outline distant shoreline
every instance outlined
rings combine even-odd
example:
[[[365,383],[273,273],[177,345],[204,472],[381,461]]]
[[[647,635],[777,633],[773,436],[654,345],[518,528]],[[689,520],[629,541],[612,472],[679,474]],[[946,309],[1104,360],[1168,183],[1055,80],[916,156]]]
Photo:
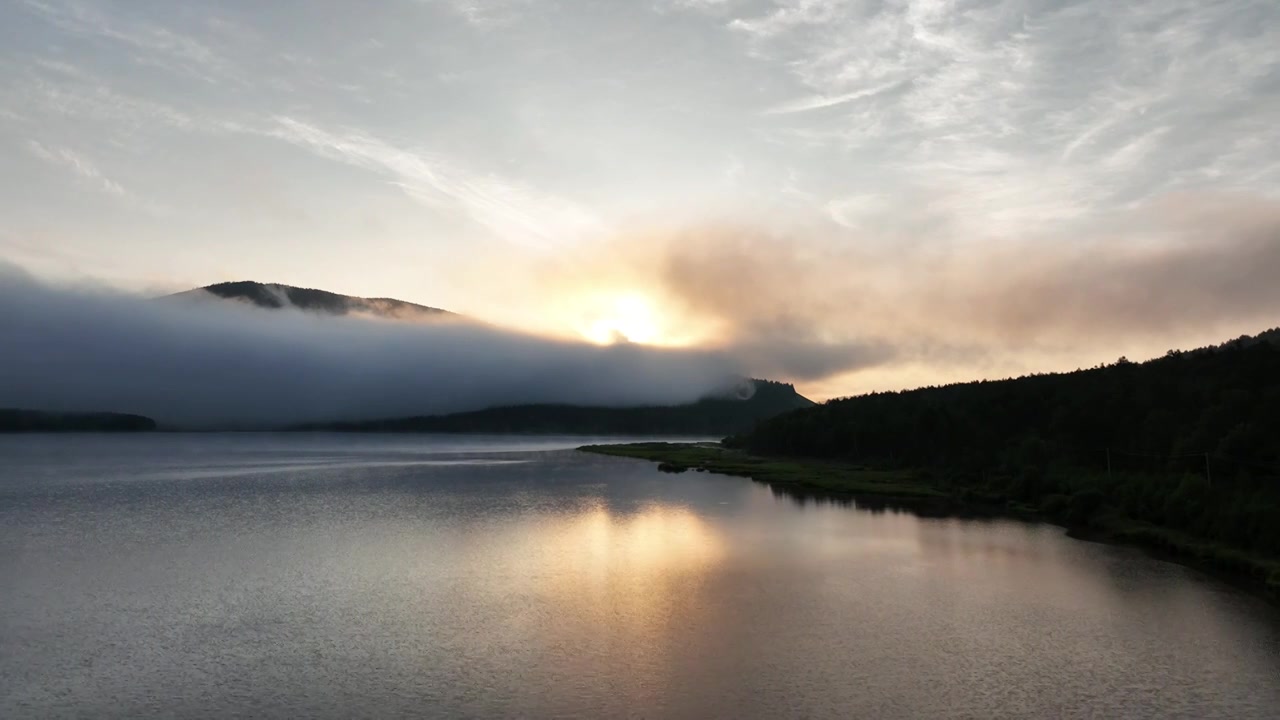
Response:
[[[1247,553],[1183,533],[1119,516],[1103,515],[1081,525],[1021,503],[996,503],[979,496],[963,497],[928,484],[925,474],[904,470],[879,470],[850,464],[807,459],[763,457],[711,443],[675,443],[655,442],[581,446],[581,452],[656,462],[660,471],[676,473],[691,471],[746,477],[794,497],[852,501],[869,508],[901,509],[926,517],[999,517],[1057,525],[1066,529],[1068,536],[1079,540],[1140,547],[1158,558],[1203,571],[1280,606],[1280,560]]]
[[[156,421],[148,417],[132,414],[105,412],[54,412],[6,408],[0,410],[0,433],[8,434],[29,433],[58,433],[77,432],[122,433],[153,432],[159,429]]]

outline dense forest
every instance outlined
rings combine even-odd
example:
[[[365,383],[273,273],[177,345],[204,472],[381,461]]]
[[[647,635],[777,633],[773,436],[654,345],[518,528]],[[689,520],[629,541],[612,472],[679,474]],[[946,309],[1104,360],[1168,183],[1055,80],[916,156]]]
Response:
[[[728,440],[756,454],[838,459],[875,467],[916,469],[933,484],[963,494],[1034,507],[1076,525],[1088,525],[1104,518],[1130,520],[1147,527],[1164,528],[1244,551],[1280,558],[1280,329],[1191,352],[1172,351],[1158,359],[1136,364],[1125,359],[1092,369],[866,395],[834,400],[762,422],[754,431]]]
[[[690,404],[675,406],[603,407],[544,404],[498,407],[462,413],[356,422],[343,422],[307,425],[296,429],[380,432],[518,433],[632,435],[673,435],[716,436],[748,430],[758,422],[791,410],[814,405],[811,401],[796,393],[792,385],[764,380],[753,380],[754,392],[748,399],[711,397]]]
[[[16,409],[0,409],[0,432],[10,433],[21,432],[130,432],[151,431],[156,429],[156,422],[150,418],[137,415],[104,412],[90,413],[66,413]]]

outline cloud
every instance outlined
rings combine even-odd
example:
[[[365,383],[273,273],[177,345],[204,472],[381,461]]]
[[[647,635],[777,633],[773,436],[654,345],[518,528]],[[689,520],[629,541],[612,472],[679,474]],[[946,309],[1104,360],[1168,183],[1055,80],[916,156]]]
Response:
[[[41,77],[30,77],[26,83],[16,85],[9,97],[26,107],[37,106],[42,110],[55,116],[88,119],[102,127],[109,122],[114,129],[123,129],[139,134],[158,126],[181,130],[210,132],[233,130],[236,126],[224,122],[197,117],[172,105],[118,92],[105,83],[85,73],[70,76],[58,68],[57,73],[65,76],[52,83]],[[72,85],[68,80],[76,80]]]
[[[62,31],[75,36],[98,38],[126,46],[133,52],[135,61],[170,70],[178,69],[208,82],[213,82],[231,77],[231,65],[210,47],[194,38],[166,27],[150,23],[125,21],[119,15],[100,12],[94,5],[82,2],[61,2],[57,0],[21,0],[25,7]]]
[[[663,243],[655,267],[655,284],[677,302],[678,312],[709,318],[720,326],[715,345],[761,375],[805,381],[878,365],[894,358],[896,351],[876,337],[831,332],[845,323],[833,323],[840,313],[854,310],[840,289],[844,285],[825,263],[834,256],[834,249],[788,243],[785,239],[748,229],[713,228],[675,234]]]
[[[659,0],[654,7],[659,12],[665,12],[669,10],[688,11],[718,14],[729,10],[737,0]]]
[[[12,37],[0,58],[14,80],[0,91],[0,129],[7,144],[63,168],[67,187],[17,186],[4,211],[7,235],[76,253],[78,266],[138,284],[165,276],[195,278],[215,267],[229,277],[294,272],[295,283],[339,285],[359,242],[359,286],[460,308],[544,332],[570,331],[591,305],[574,296],[548,314],[541,310],[580,285],[663,296],[662,316],[678,337],[712,341],[761,372],[803,377],[952,363],[969,377],[1163,349],[1275,323],[1265,283],[1247,271],[1270,268],[1264,219],[1280,188],[1280,6],[1268,0],[1079,0],[874,1],[870,0],[657,0],[606,13],[585,2],[422,0],[371,13],[334,4],[312,18],[254,2],[213,8],[84,0],[24,0],[0,11]],[[104,203],[75,203],[72,183],[113,195],[110,183],[188,210],[136,226]],[[550,257],[581,269],[568,287],[556,271],[527,295],[506,287],[514,264]],[[626,265],[625,288],[600,270]],[[645,234],[664,223],[690,230]]]
[[[38,67],[59,77],[53,83],[34,73],[10,95],[17,106],[37,106],[56,115],[86,120],[132,133],[137,141],[149,140],[157,127],[224,138],[259,137],[284,142],[336,162],[377,173],[390,185],[433,210],[459,214],[489,231],[492,235],[512,243],[547,248],[602,232],[605,224],[589,210],[569,199],[533,189],[525,184],[495,174],[472,171],[438,153],[397,145],[369,131],[350,128],[334,130],[291,116],[256,117],[252,114],[195,113],[158,101],[117,92],[101,79],[63,63],[37,63]],[[47,161],[92,168],[81,155],[74,161],[61,150],[41,144],[41,151],[31,150]]]
[[[0,269],[0,335],[7,339],[0,361],[0,406],[59,410],[99,410],[141,413],[164,423],[189,427],[268,424],[441,413],[508,404],[554,402],[596,405],[672,404],[691,401],[730,382],[737,368],[722,354],[692,351],[663,351],[626,344],[604,347],[558,342],[466,323],[419,324],[309,315],[298,311],[272,311],[218,301],[152,300],[100,290],[45,285],[11,267]]]
[[[1208,197],[1178,194],[1160,199],[1125,215],[1125,224],[1093,239],[1031,254],[1009,247],[988,251],[980,264],[968,261],[941,270],[936,277],[944,282],[925,296],[940,314],[944,314],[945,293],[967,298],[966,306],[953,306],[949,316],[958,322],[964,309],[973,310],[979,321],[970,323],[1011,345],[1041,340],[1095,344],[1131,336],[1164,338],[1250,323],[1257,332],[1280,322],[1280,219],[1280,201],[1242,197]]]
[[[798,28],[826,25],[843,17],[849,3],[844,0],[789,0],[777,3],[775,8],[767,14],[753,18],[738,18],[731,21],[728,26],[758,39],[769,39]]]
[[[289,117],[278,117],[275,128],[266,132],[271,136],[315,152],[325,157],[386,175],[407,194],[433,207],[457,207],[468,217],[504,239],[517,243],[546,246],[601,230],[601,223],[591,213],[569,201],[532,190],[494,175],[481,175],[465,172],[438,157],[396,146],[370,134],[358,131],[334,133]]]
[[[533,264],[529,270],[551,288],[640,288],[649,294],[672,335],[689,335],[699,344],[732,357],[755,375],[807,383],[839,376],[854,378],[850,387],[885,389],[887,380],[870,379],[904,369],[917,370],[913,383],[944,377],[963,379],[1092,365],[1125,354],[1138,358],[1261,331],[1280,322],[1280,200],[1254,196],[1179,194],[1114,214],[1075,238],[1056,233],[1006,239],[987,237],[961,242],[921,241],[890,246],[838,226],[774,232],[730,223],[623,237],[577,256],[581,265],[568,271]]]
[[[1037,224],[1088,220],[1167,193],[1205,189],[1277,189],[1280,185],[1273,149],[1280,140],[1280,101],[1274,81],[1280,66],[1280,34],[1275,4],[1255,1],[1208,3],[1191,0],[1121,3],[1097,0],[1075,3],[1013,1],[875,3],[846,0],[778,0],[762,10],[740,12],[727,28],[747,41],[751,55],[785,70],[809,95],[772,106],[774,114],[837,106],[841,109],[794,118],[794,125],[773,130],[780,142],[822,142],[827,150],[848,153],[850,167],[874,167],[877,181],[901,196],[900,215],[939,196],[954,196],[958,213],[972,220],[961,229],[965,234],[1038,232]],[[858,178],[847,173],[829,182],[849,184]],[[897,88],[893,93],[869,94],[868,88]]]
[[[66,168],[98,190],[117,197],[124,197],[129,194],[122,186],[104,175],[91,161],[68,148],[63,147],[49,148],[37,141],[29,140],[28,147],[33,155],[49,163]]]
[[[68,170],[84,185],[120,201],[126,206],[142,211],[154,217],[160,217],[170,212],[167,208],[125,187],[120,183],[104,174],[96,164],[84,155],[65,146],[47,145],[33,139],[28,141],[27,146],[32,155],[51,165]]]
[[[874,96],[892,89],[900,85],[897,81],[879,86],[856,90],[851,92],[832,96],[824,95],[818,95],[800,98],[775,105],[762,112],[767,115],[790,114],[834,107],[865,98]]]
[[[515,21],[523,10],[532,5],[532,0],[444,0],[445,4],[456,14],[460,16],[473,26],[480,28],[486,28],[509,23]]]

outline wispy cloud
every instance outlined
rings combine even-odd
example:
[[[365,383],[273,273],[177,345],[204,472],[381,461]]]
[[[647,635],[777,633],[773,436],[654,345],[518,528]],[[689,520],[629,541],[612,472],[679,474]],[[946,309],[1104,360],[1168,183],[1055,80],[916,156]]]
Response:
[[[602,230],[601,222],[589,212],[570,201],[542,193],[494,175],[468,172],[426,152],[399,147],[365,132],[350,130],[335,133],[289,117],[277,117],[275,128],[268,131],[271,136],[310,150],[325,157],[383,174],[410,196],[436,208],[456,208],[469,218],[509,241],[536,246],[550,246]]]
[[[210,82],[229,78],[231,66],[223,57],[207,45],[192,37],[157,24],[123,20],[119,15],[101,12],[96,6],[84,2],[49,0],[21,0],[24,6],[58,28],[73,35],[96,38],[125,45],[135,51],[134,59],[140,62],[170,69],[179,69]]]
[[[1017,224],[985,222],[994,216],[1032,220],[1048,204],[1055,222],[1100,213],[1166,192],[1214,186],[1227,177],[1245,177],[1277,183],[1272,169],[1274,153],[1223,154],[1243,142],[1280,148],[1280,104],[1273,81],[1280,68],[1280,24],[1275,3],[1258,0],[1206,3],[1193,0],[1057,3],[1014,1],[869,3],[852,0],[776,0],[768,9],[735,17],[726,26],[747,41],[754,56],[785,69],[810,95],[771,106],[764,113],[786,115],[833,107],[812,123],[779,130],[780,137],[804,137],[844,151],[864,153],[882,178],[917,206],[923,197],[957,194],[957,208],[977,222],[966,226],[965,233],[1017,232]]]
[[[102,192],[121,198],[130,195],[120,184],[107,177],[87,158],[66,147],[49,147],[35,140],[29,140],[28,148],[32,154],[44,161],[71,171],[80,179],[90,186]]]
[[[594,214],[576,203],[496,174],[466,170],[452,159],[426,149],[397,145],[364,128],[329,130],[313,122],[288,116],[259,116],[245,111],[231,116],[225,111],[201,113],[146,97],[122,93],[92,72],[61,61],[37,60],[25,79],[9,90],[14,104],[77,120],[85,120],[142,139],[158,129],[219,136],[259,136],[282,141],[344,164],[373,171],[411,198],[435,210],[463,216],[508,241],[533,246],[550,247],[601,232],[605,226]],[[71,163],[59,150],[42,146],[42,159]],[[82,170],[93,166],[77,156]]]
[[[2,95],[24,107],[39,109],[43,114],[88,120],[97,123],[106,123],[116,128],[134,131],[159,125],[181,129],[209,128],[213,122],[205,118],[200,118],[171,104],[117,91],[106,82],[81,69],[62,63],[55,63],[44,68],[54,70],[56,77],[49,78],[47,74],[32,73],[14,84]]]
[[[453,12],[464,19],[473,26],[483,28],[506,24],[517,19],[521,13],[533,4],[533,0],[428,0],[432,2],[443,2]]]
[[[774,8],[766,14],[749,18],[735,18],[728,24],[731,28],[748,34],[757,39],[766,39],[776,37],[797,28],[827,24],[846,16],[849,9],[852,4],[846,0],[789,0],[776,3]]]
[[[834,107],[865,98],[874,96],[892,89],[900,85],[897,81],[876,87],[861,89],[838,95],[815,95],[784,102],[773,106],[763,111],[765,115],[790,114]]]
[[[655,8],[660,12],[670,9],[685,11],[698,11],[712,13],[721,13],[730,9],[737,0],[659,0]]]

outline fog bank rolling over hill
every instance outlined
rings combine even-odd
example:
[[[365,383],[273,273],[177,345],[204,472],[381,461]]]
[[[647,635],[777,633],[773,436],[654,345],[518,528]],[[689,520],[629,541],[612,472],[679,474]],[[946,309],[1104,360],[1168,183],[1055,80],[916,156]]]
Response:
[[[22,407],[56,411],[90,410],[138,413],[171,427],[254,427],[328,420],[353,420],[466,411],[497,405],[552,402],[603,406],[686,403],[731,384],[741,371],[728,356],[708,352],[663,350],[626,344],[605,347],[551,340],[460,321],[433,323],[376,322],[354,317],[333,317],[292,310],[265,310],[236,302],[163,302],[103,290],[46,285],[11,267],[0,269],[0,336],[7,338],[6,352],[0,358],[0,407]]]

